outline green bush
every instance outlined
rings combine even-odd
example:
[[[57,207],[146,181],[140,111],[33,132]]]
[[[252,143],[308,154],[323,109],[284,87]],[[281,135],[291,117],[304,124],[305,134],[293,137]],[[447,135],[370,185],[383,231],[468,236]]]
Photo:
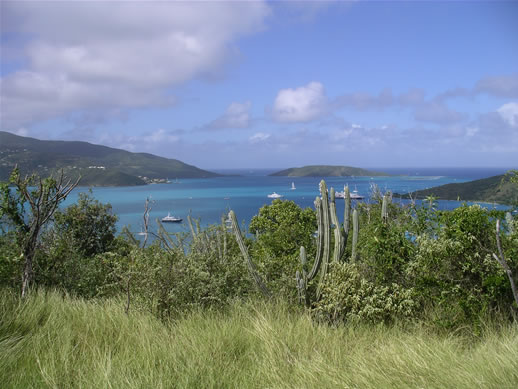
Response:
[[[252,258],[257,258],[256,263],[268,286],[275,294],[295,298],[296,292],[294,276],[299,266],[299,257],[300,247],[304,246],[309,257],[314,256],[315,246],[313,235],[317,227],[315,213],[311,208],[302,209],[295,202],[276,199],[270,204],[262,207],[257,215],[252,218],[249,227],[249,231],[256,236],[255,241],[250,241]]]
[[[316,304],[313,311],[317,317],[333,322],[359,321],[372,323],[389,322],[402,318],[413,318],[418,310],[418,305],[415,299],[413,288],[405,289],[395,283],[388,286],[377,285],[364,277],[359,270],[358,264],[336,263],[331,266],[323,288],[321,298]]]
[[[407,269],[408,276],[423,298],[444,310],[443,325],[452,326],[464,322],[475,322],[481,311],[494,309],[499,306],[508,307],[512,304],[512,296],[507,277],[498,263],[491,255],[496,252],[495,221],[493,214],[477,205],[469,206],[465,205],[452,211],[442,212],[439,219],[440,223],[434,234],[430,235],[424,234],[417,238],[416,253],[412,262]]]

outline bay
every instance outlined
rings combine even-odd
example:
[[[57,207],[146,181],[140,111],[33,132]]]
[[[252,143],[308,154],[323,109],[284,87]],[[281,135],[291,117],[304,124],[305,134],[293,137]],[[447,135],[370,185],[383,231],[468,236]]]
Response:
[[[155,219],[160,219],[170,213],[183,219],[183,223],[165,223],[165,228],[171,232],[187,232],[187,214],[199,219],[202,226],[218,223],[232,208],[240,222],[247,224],[263,205],[273,202],[267,195],[273,192],[281,194],[285,200],[292,200],[302,207],[313,207],[314,198],[319,194],[319,181],[324,178],[329,188],[333,187],[337,190],[342,190],[347,183],[352,190],[357,189],[360,194],[368,198],[374,184],[384,191],[404,193],[454,182],[458,183],[505,173],[505,168],[480,169],[444,168],[374,168],[394,175],[389,177],[273,177],[266,175],[279,169],[247,169],[217,170],[222,174],[234,175],[207,179],[183,179],[177,182],[173,178],[171,183],[129,187],[114,187],[76,188],[67,199],[63,206],[75,203],[79,193],[91,191],[93,197],[103,203],[110,203],[119,218],[117,225],[119,231],[127,225],[134,234],[140,232],[143,225],[142,219],[146,198],[151,199],[150,224],[152,230],[156,230]],[[438,206],[442,209],[452,209],[459,206],[462,202],[438,200]],[[337,200],[337,214],[343,219],[344,200]],[[483,204],[487,207],[501,209],[507,207],[493,204]],[[395,202],[408,203],[406,200],[394,199]],[[290,189],[293,182],[296,190]]]

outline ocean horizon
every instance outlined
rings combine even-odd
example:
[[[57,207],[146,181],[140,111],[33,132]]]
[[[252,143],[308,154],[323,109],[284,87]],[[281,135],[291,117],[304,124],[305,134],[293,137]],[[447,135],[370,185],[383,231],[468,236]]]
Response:
[[[239,222],[248,225],[252,217],[258,213],[260,208],[272,202],[268,195],[275,192],[283,196],[282,200],[292,200],[300,206],[313,208],[315,197],[319,195],[319,181],[324,178],[328,186],[340,191],[346,185],[368,199],[373,186],[377,186],[382,192],[405,193],[451,183],[460,183],[505,173],[508,168],[371,168],[370,170],[382,171],[392,175],[383,177],[272,177],[267,175],[280,170],[271,168],[241,169],[212,169],[225,176],[211,178],[183,179],[166,184],[155,184],[143,186],[121,187],[79,187],[72,192],[63,205],[67,206],[75,202],[79,193],[91,192],[92,196],[103,203],[110,203],[119,219],[117,226],[119,233],[124,225],[135,233],[142,232],[144,205],[147,198],[151,199],[150,226],[152,232],[156,230],[156,219],[160,219],[169,213],[184,220],[180,223],[165,223],[165,228],[171,232],[188,232],[187,215],[197,218],[203,227],[213,224],[221,223],[221,219],[231,210],[235,212]],[[454,209],[463,203],[459,201],[438,200],[438,208],[443,209]],[[341,221],[343,217],[344,202],[337,200],[337,212]],[[506,206],[483,203],[482,206],[505,210]],[[409,200],[393,199],[395,203],[407,204]],[[292,190],[292,183],[296,189]]]

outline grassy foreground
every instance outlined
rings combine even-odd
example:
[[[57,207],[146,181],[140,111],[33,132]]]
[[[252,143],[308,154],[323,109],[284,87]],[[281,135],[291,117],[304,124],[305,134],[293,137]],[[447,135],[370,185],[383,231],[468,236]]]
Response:
[[[125,315],[122,302],[114,300],[93,302],[63,297],[57,292],[36,293],[23,302],[8,292],[0,292],[0,386],[6,388],[412,388],[518,388],[518,327],[511,325],[498,329],[488,326],[479,338],[454,335],[441,335],[417,326],[411,328],[350,326],[335,328],[314,323],[306,314],[292,311],[282,304],[251,303],[234,305],[227,313],[205,312],[193,313],[171,324],[165,324],[149,314],[135,312]]]

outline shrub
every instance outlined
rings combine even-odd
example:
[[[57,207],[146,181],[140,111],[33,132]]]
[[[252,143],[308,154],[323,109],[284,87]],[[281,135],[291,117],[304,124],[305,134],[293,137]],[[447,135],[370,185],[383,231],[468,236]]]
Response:
[[[316,304],[313,311],[317,317],[333,322],[358,321],[373,323],[390,322],[399,318],[411,318],[416,314],[418,305],[414,297],[414,289],[405,289],[394,283],[389,286],[377,285],[362,276],[357,265],[345,263],[334,263],[331,267],[324,286],[321,298]]]

